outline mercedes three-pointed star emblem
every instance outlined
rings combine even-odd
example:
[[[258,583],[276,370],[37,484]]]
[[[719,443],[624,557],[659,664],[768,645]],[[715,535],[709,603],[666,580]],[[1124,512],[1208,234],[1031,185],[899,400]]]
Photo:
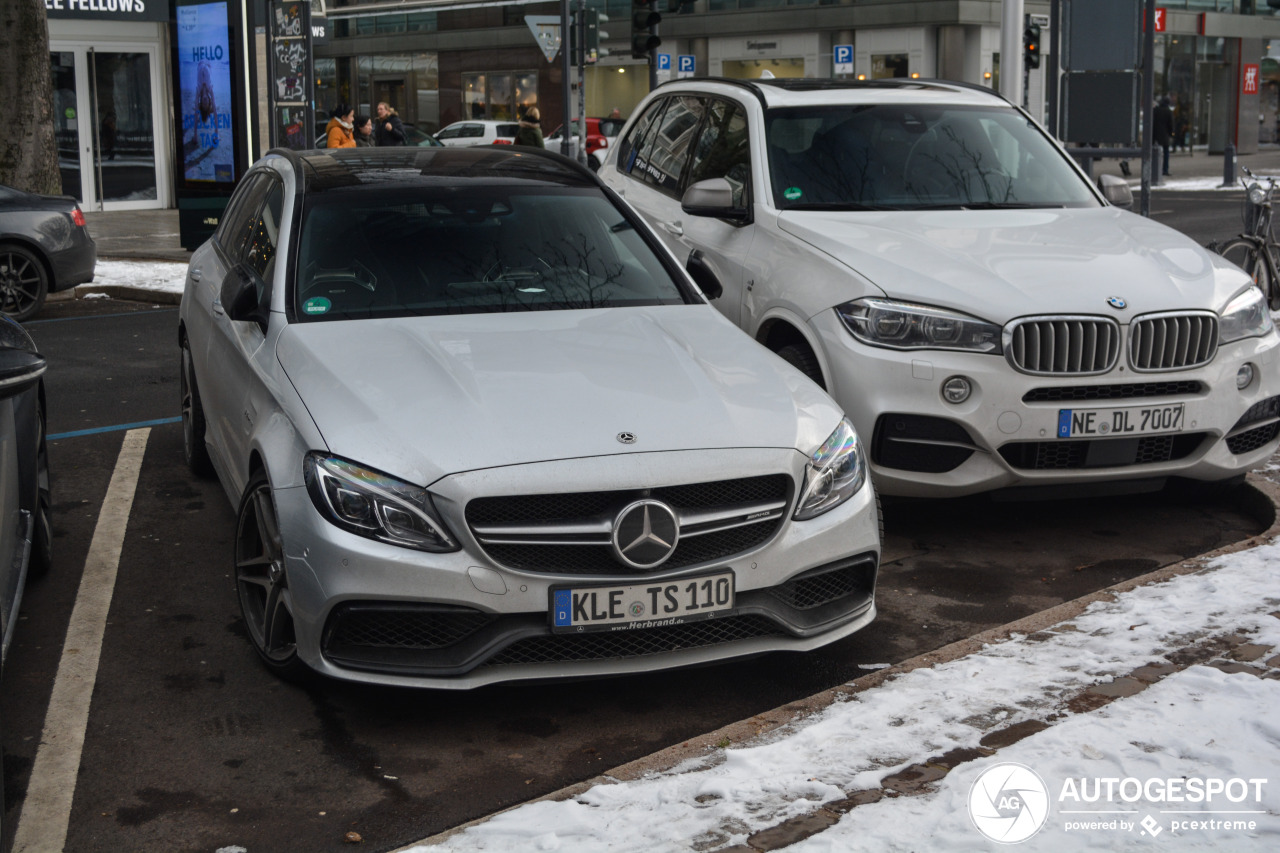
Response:
[[[634,502],[623,509],[615,518],[611,539],[615,554],[620,561],[633,568],[646,569],[654,568],[667,560],[675,550],[679,540],[679,524],[673,509],[661,501],[646,499]]]

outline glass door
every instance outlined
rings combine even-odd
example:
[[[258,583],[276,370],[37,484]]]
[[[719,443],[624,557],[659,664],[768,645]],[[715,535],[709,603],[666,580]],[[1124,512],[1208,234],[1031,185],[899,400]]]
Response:
[[[55,110],[55,125],[63,192],[76,197],[87,210],[166,207],[169,202],[167,186],[164,182],[166,142],[156,134],[156,116],[160,114],[157,89],[158,49],[153,45],[123,45],[102,50],[90,45],[56,45],[51,57]]]

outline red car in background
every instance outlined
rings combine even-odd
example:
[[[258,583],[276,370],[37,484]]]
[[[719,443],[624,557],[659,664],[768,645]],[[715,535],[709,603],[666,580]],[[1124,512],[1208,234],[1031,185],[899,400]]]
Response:
[[[587,143],[588,165],[594,172],[601,165],[607,153],[608,147],[619,133],[625,123],[624,118],[595,118],[587,117]],[[564,127],[560,126],[544,141],[547,149],[558,152]],[[570,138],[576,139],[576,134]]]

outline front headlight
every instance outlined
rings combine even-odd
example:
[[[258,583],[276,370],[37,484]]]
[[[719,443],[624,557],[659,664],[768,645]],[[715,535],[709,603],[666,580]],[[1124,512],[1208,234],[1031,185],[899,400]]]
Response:
[[[851,423],[845,417],[831,435],[813,455],[806,469],[805,483],[794,518],[800,520],[813,518],[839,505],[857,493],[866,480],[866,469],[859,440]]]
[[[1230,301],[1221,314],[1219,344],[1225,344],[1245,338],[1264,335],[1273,329],[1274,325],[1266,299],[1261,290],[1255,287],[1250,287]]]
[[[837,306],[836,311],[852,334],[860,340],[871,345],[901,349],[936,349],[965,350],[996,354],[1001,354],[1001,327],[971,316],[935,307],[875,298],[865,298]]]
[[[432,552],[457,551],[458,545],[436,513],[427,490],[401,481],[342,459],[318,453],[311,453],[304,460],[304,475],[309,495],[320,514],[340,528],[365,537],[405,547]]]

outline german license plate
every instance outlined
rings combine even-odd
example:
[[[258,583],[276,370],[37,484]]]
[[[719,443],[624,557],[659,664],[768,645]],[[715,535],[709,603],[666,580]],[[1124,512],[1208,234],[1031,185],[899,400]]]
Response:
[[[1183,431],[1184,425],[1184,403],[1170,405],[1099,409],[1063,409],[1059,410],[1057,437],[1062,438],[1087,438],[1132,436],[1155,433],[1167,433]]]
[[[551,628],[558,633],[572,632],[636,630],[710,619],[734,608],[734,572],[723,572],[672,581],[608,586],[587,585],[551,589]]]

